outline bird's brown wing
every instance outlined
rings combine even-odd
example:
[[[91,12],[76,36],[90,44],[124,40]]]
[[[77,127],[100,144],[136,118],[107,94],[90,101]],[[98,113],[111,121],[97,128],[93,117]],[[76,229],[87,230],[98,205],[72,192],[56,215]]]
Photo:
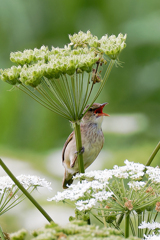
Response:
[[[72,132],[67,139],[63,147],[62,154],[62,163],[64,160],[64,156],[66,148],[69,143],[73,138],[73,136],[74,132]]]

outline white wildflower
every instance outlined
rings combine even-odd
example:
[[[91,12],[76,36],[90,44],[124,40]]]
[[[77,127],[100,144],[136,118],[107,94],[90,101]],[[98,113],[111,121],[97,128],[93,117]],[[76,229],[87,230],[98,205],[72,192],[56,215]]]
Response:
[[[159,167],[153,168],[155,167],[145,167],[147,168],[146,175],[147,173],[149,177],[147,178],[150,180],[155,183],[160,183],[160,168]]]
[[[117,171],[118,173],[118,170],[121,175],[122,173],[122,178],[124,175],[124,178],[127,178],[129,177],[133,179],[138,179],[138,178],[143,176],[144,175],[144,171],[145,167],[143,164],[138,163],[130,162],[127,160],[126,160],[123,162],[127,165],[120,167],[116,166],[116,168],[114,167],[115,172]],[[125,174],[126,172],[126,176]],[[128,177],[127,176],[128,173]]]
[[[148,228],[150,230],[160,229],[160,223],[156,222],[149,223],[149,221],[147,224],[144,220],[144,223],[143,221],[139,227],[137,228],[142,229]]]
[[[147,183],[140,181],[142,182],[136,181],[132,181],[134,182],[129,182],[128,184],[130,189],[131,188],[135,190],[135,191],[138,190],[142,189],[146,184]]]
[[[29,176],[23,175],[18,176],[17,178],[19,181],[26,189],[30,187],[45,187],[49,189],[49,190],[53,189],[49,186],[52,184],[46,181],[46,180],[36,176],[32,176],[28,175]],[[4,177],[0,177],[0,190],[2,193],[5,189],[8,190],[13,189],[11,188],[16,187],[16,185],[9,176],[2,176]]]
[[[96,197],[94,198],[98,201],[101,201],[106,200],[113,195],[113,192],[107,192],[104,190],[102,191],[100,191],[92,195],[94,197]]]
[[[0,189],[3,194],[4,189],[5,190],[6,189],[10,190],[11,189],[13,185],[15,185],[13,181],[7,176],[2,176],[4,177],[0,177]]]
[[[119,167],[116,165],[115,165],[113,170],[112,171],[113,176],[118,177],[116,178],[121,178],[126,179],[130,176],[129,175],[127,172],[126,166],[120,167]]]
[[[58,192],[57,195],[50,199],[47,200],[50,201],[56,201],[56,202],[65,200],[69,200],[73,201],[78,200],[78,199],[83,197],[87,191],[87,194],[91,188],[93,190],[95,191],[104,188],[104,184],[99,182],[96,180],[88,182],[85,180],[81,181],[83,182],[79,182],[76,184],[72,184],[68,189],[63,191],[64,192]]]
[[[85,200],[80,200],[76,202],[76,208],[80,211],[82,211],[85,210],[83,211],[91,209],[92,207],[96,205],[97,202],[96,199],[92,198],[91,199]]]
[[[80,173],[76,174],[77,175],[72,178],[75,179],[80,179],[84,177],[86,179],[97,180],[101,182],[103,182],[107,184],[108,184],[108,180],[112,178],[112,170],[104,169],[106,170],[97,170],[84,173]]]
[[[156,235],[154,234],[152,235],[147,235],[149,236],[144,235],[145,239],[146,240],[160,240],[160,235]]]
[[[52,190],[51,186],[50,188],[51,183],[46,181],[44,178],[41,178],[36,176],[32,176],[28,175],[29,176],[23,175],[18,176],[17,178],[24,187],[26,188],[34,186],[37,187],[45,187],[49,190]]]

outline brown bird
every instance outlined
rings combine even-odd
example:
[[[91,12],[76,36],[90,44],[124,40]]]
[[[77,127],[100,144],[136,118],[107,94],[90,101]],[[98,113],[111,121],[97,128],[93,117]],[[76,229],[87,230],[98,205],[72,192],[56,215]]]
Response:
[[[81,122],[80,125],[81,133],[82,145],[83,155],[84,167],[85,169],[92,164],[92,163],[96,158],[100,152],[103,146],[104,140],[103,132],[102,131],[101,127],[103,119],[103,116],[110,116],[107,114],[102,112],[104,107],[107,103],[100,104],[98,103],[94,103],[86,113],[83,117]],[[64,145],[62,152],[62,162],[65,169],[65,171],[63,181],[63,187],[64,189],[68,187],[68,185],[71,185],[73,181],[72,177],[79,171],[78,166],[78,162],[77,158],[78,154],[76,148],[76,142],[74,130],[69,136]],[[89,107],[87,105],[84,111]]]

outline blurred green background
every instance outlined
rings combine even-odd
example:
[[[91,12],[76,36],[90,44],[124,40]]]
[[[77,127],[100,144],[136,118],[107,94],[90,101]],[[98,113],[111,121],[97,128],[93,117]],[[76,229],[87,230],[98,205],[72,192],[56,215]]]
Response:
[[[69,42],[68,35],[76,33],[80,30],[85,31],[90,30],[92,34],[100,37],[105,34],[110,34],[127,33],[127,47],[120,56],[120,59],[123,63],[123,67],[114,67],[108,81],[97,102],[110,102],[105,110],[111,117],[110,124],[105,132],[105,142],[104,149],[106,152],[106,160],[102,165],[109,168],[116,164],[122,165],[126,158],[131,161],[145,163],[154,148],[160,139],[160,23],[160,1],[156,0],[144,0],[140,1],[136,0],[102,0],[100,1],[92,0],[6,0],[0,0],[0,68],[7,68],[13,66],[9,59],[10,52],[19,51],[26,49],[40,48],[42,45],[62,47]],[[47,157],[51,152],[62,148],[66,138],[71,131],[70,124],[66,120],[42,107],[23,93],[17,90],[10,91],[12,86],[0,81],[0,157],[4,156],[30,162],[33,168],[42,172],[50,177],[54,176],[45,168]],[[137,130],[133,131],[129,130],[123,131],[123,125],[130,124],[135,124],[134,119],[138,125]],[[160,153],[156,157],[153,165],[160,164]],[[52,159],[56,162],[61,162],[61,159]],[[15,230],[11,225],[9,230]],[[133,117],[131,122],[129,116]]]

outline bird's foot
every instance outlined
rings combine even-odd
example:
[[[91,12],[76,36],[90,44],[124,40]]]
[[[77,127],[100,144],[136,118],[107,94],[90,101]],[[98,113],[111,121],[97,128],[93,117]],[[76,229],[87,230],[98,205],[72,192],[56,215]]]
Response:
[[[74,166],[76,161],[79,154],[83,154],[85,150],[85,149],[83,146],[78,153],[78,151],[75,152],[75,157],[71,163],[70,166],[72,169]]]
[[[74,153],[78,155],[79,154],[83,154],[85,150],[85,148],[83,147],[79,150],[81,151],[77,151]]]

